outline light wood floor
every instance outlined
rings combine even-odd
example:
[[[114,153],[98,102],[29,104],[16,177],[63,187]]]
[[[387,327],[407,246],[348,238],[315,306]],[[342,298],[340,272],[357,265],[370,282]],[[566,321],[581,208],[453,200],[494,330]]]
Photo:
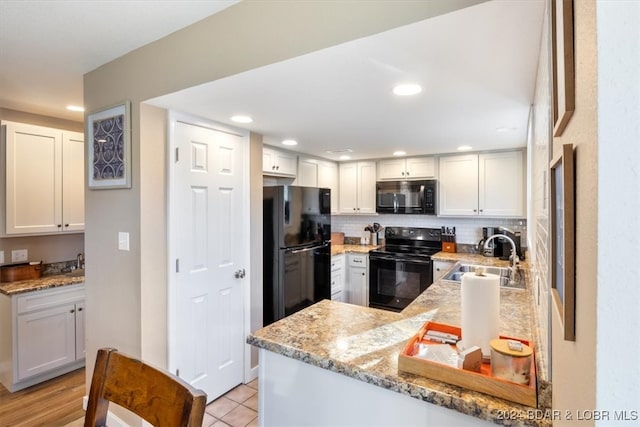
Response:
[[[85,394],[85,369],[81,368],[75,371],[23,390],[11,393],[0,384],[0,427],[18,426],[33,427],[40,426],[45,427],[59,427],[85,416],[82,407],[82,399]]]
[[[82,407],[82,399],[85,394],[85,369],[83,368],[15,393],[9,393],[7,389],[0,385],[0,427],[82,427],[85,413]],[[254,427],[258,425],[258,383],[257,379],[246,385],[241,384],[209,404],[206,409],[202,427]]]

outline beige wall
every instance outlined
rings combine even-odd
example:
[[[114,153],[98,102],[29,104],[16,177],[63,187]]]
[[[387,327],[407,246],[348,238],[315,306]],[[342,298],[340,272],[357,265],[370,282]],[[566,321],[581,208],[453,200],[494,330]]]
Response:
[[[5,263],[11,263],[11,250],[28,249],[29,261],[42,261],[46,263],[74,260],[78,253],[84,253],[84,233],[45,236],[0,238],[0,251],[5,251]],[[0,108],[0,121],[4,120],[79,132],[84,132],[82,121],[78,122],[33,114],[4,108]],[[0,163],[0,183],[4,186],[4,166]],[[4,211],[0,215],[0,221],[4,221]],[[0,155],[1,160],[4,155]]]
[[[597,80],[597,65],[595,1],[575,1],[574,6],[574,24],[576,83],[576,110],[562,136],[553,139],[553,153],[559,153],[562,144],[572,143],[575,151],[576,200],[576,342],[564,341],[558,312],[552,307],[552,361],[553,407],[563,412],[568,411],[574,415],[574,421],[563,420],[554,422],[554,426],[571,425],[594,425],[593,421],[580,421],[575,419],[578,410],[596,410],[596,379],[596,333],[597,315],[596,311],[597,293],[597,227],[598,173]]]

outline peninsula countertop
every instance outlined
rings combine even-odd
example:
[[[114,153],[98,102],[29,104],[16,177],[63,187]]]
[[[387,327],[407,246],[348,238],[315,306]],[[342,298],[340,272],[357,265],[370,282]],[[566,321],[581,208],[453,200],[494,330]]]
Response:
[[[398,371],[398,356],[406,342],[427,321],[431,321],[460,326],[460,285],[449,281],[438,280],[426,290],[409,306],[399,313],[325,300],[270,325],[248,336],[248,343],[261,348],[427,402],[448,408],[498,424],[524,426],[548,426],[552,423],[546,419],[533,419],[527,416],[533,408],[510,402],[481,393],[422,377]],[[531,296],[528,291],[501,288],[501,303],[500,334],[534,341],[535,328],[532,322]]]

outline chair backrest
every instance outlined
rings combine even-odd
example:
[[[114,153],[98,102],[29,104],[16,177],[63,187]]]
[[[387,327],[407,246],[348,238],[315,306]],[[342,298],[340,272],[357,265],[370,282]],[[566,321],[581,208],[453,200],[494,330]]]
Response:
[[[103,348],[98,351],[91,384],[84,427],[105,426],[110,401],[131,411],[156,427],[201,427],[206,404],[206,393],[193,387],[173,374],[151,366],[141,361],[123,354],[112,348]]]

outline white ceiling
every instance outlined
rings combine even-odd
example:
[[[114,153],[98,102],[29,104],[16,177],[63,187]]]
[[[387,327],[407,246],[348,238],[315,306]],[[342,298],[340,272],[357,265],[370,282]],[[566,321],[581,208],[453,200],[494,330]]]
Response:
[[[525,146],[529,112],[533,99],[544,7],[544,0],[492,1],[455,12],[219,80],[153,100],[154,104],[230,124],[229,118],[235,114],[248,114],[254,118],[253,124],[240,126],[265,135],[265,143],[277,145],[285,138],[295,138],[299,143],[295,150],[336,160],[339,154],[328,154],[327,150],[353,149],[352,159],[391,157],[394,150],[404,150],[409,155],[451,152],[461,145],[471,145],[474,150],[500,149]],[[419,82],[424,92],[412,98],[398,98],[391,94],[393,86],[402,82]]]
[[[389,157],[393,151],[401,149],[412,155],[454,151],[458,145],[471,145],[475,151],[525,146],[529,111],[533,98],[545,0],[493,0],[469,8],[216,81],[152,100],[154,104],[228,124],[230,116],[241,113],[252,115],[255,123],[241,126],[265,135],[265,142],[276,146],[284,137],[299,140],[296,150],[332,159],[339,158],[325,151],[349,148],[353,159]],[[0,102],[0,106],[80,121],[82,114],[63,111],[65,105],[82,103],[82,75],[109,61],[230,5],[236,1],[28,1],[0,0]],[[399,99],[390,94],[394,84],[407,81],[419,82],[425,90],[417,97]]]
[[[83,114],[66,111],[66,104],[83,105],[83,75],[114,59],[215,13],[240,0],[164,0],[160,1],[140,0],[115,1],[111,0],[0,0],[0,107],[82,122]]]

